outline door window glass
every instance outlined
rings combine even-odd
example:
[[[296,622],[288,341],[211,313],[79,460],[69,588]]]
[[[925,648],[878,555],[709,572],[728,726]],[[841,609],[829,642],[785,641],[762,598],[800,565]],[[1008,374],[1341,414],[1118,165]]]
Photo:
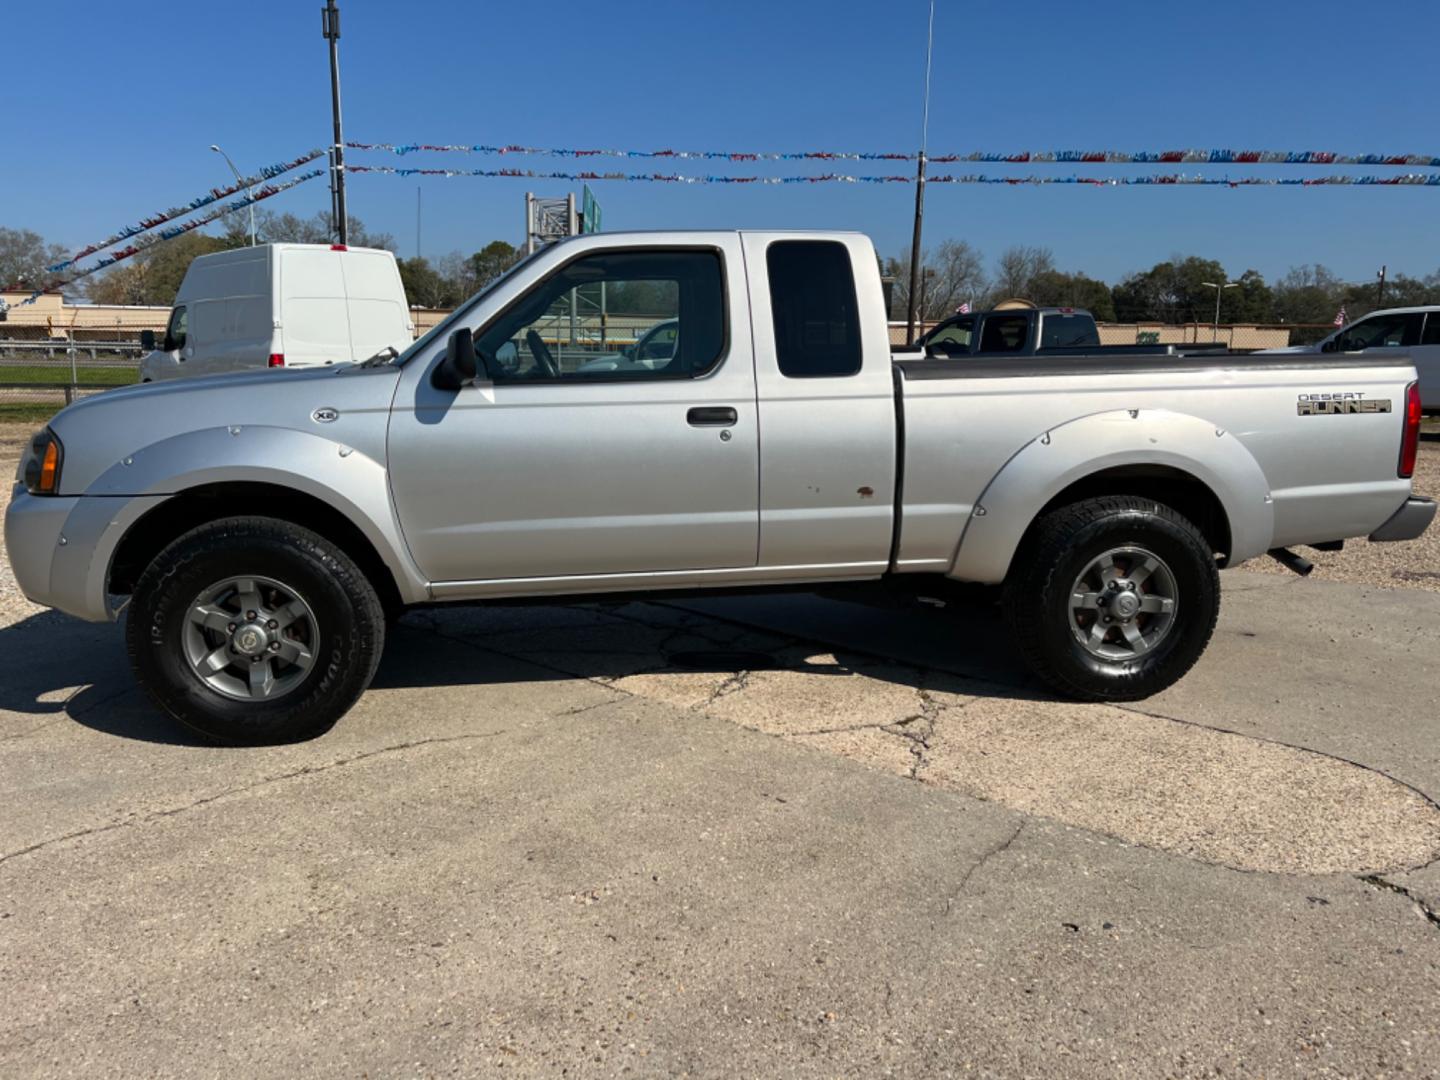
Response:
[[[941,325],[926,342],[926,352],[952,357],[965,355],[969,352],[972,340],[975,320],[974,316],[965,316]]]
[[[638,379],[691,378],[710,372],[725,351],[725,302],[720,256],[714,251],[659,249],[595,253],[569,263],[523,296],[478,335],[476,345],[497,382],[562,381],[623,378]],[[664,340],[645,341],[651,329]]]
[[[849,252],[843,244],[832,241],[778,241],[767,248],[767,267],[770,284],[776,354],[781,375],[794,378],[852,376],[860,371],[862,357],[856,293]]]
[[[1440,345],[1440,312],[1431,312],[1427,314],[1421,345]]]
[[[986,353],[1008,353],[1022,351],[1025,345],[1029,317],[1025,315],[995,315],[986,317],[983,325],[980,351]]]
[[[1389,314],[1373,316],[1362,320],[1344,331],[1335,339],[1337,351],[1354,351],[1378,347],[1412,346],[1418,344],[1423,316],[1419,314]]]
[[[184,305],[173,308],[167,328],[165,340],[167,349],[172,350],[184,348],[187,338],[188,322],[187,309]]]

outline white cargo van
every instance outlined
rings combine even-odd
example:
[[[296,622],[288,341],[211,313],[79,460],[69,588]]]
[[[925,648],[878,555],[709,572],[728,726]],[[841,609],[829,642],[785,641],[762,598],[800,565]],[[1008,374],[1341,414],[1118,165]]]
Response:
[[[203,255],[192,261],[178,291],[162,344],[156,349],[152,332],[141,340],[148,350],[141,363],[141,382],[270,367],[310,367],[366,359],[389,346],[401,352],[412,343],[414,335],[395,258],[390,251],[332,245],[277,243]]]

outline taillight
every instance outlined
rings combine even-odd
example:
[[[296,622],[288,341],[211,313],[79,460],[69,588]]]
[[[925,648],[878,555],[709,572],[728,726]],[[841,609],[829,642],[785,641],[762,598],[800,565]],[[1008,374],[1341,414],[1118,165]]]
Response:
[[[285,367],[285,359],[283,354],[270,354],[268,358],[268,367],[272,368]]]
[[[1420,388],[1418,381],[1410,384],[1406,390],[1404,424],[1397,475],[1401,478],[1412,478],[1416,467],[1422,414]]]

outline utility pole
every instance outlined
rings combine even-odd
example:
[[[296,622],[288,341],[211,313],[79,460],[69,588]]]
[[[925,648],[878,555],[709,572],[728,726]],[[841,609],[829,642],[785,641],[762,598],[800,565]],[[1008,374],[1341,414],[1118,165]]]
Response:
[[[926,151],[928,138],[928,114],[933,43],[934,0],[930,0],[924,101],[922,115],[922,133],[921,144],[917,160],[916,197],[909,283],[906,347],[914,345],[919,297],[923,209],[925,186]]]
[[[1387,266],[1383,265],[1378,273],[1377,304],[1377,308],[1384,307],[1384,292]]]
[[[332,197],[334,204],[336,234],[339,244],[348,245],[348,218],[346,202],[339,72],[338,63],[338,40],[340,36],[340,17],[336,0],[327,0],[326,7],[322,8],[323,35],[329,43],[333,122]]]

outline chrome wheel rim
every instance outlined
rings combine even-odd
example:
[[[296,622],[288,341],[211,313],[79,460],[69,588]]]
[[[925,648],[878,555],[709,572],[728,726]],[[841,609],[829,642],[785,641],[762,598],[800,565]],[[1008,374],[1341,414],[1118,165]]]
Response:
[[[1163,560],[1146,548],[1130,545],[1108,550],[1091,561],[1074,581],[1068,605],[1070,629],[1078,645],[1089,655],[1110,662],[1132,661],[1153,652],[1174,628],[1178,605],[1178,589],[1174,574]]]
[[[188,607],[182,637],[182,650],[192,671],[202,683],[227,698],[246,701],[273,700],[294,691],[314,668],[319,646],[318,623],[307,601],[294,589],[274,579],[250,575],[226,578],[203,589]]]

